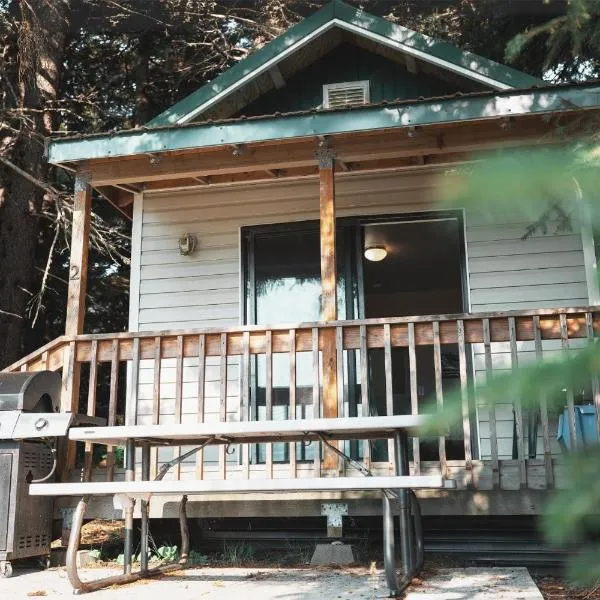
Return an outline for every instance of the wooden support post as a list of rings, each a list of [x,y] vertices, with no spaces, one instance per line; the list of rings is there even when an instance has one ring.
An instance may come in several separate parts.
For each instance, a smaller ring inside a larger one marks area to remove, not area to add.
[[[334,173],[335,154],[332,148],[322,141],[317,153],[319,168],[320,190],[320,245],[321,267],[321,320],[326,321],[333,321],[337,319],[336,229]],[[322,330],[321,343],[323,362],[323,402],[322,406],[324,418],[334,418],[338,416],[338,386],[344,383],[337,381],[336,329],[332,328]],[[324,455],[324,471],[337,469],[338,457],[332,452],[326,449]]]
[[[72,224],[71,248],[65,332],[66,336],[73,336],[83,333],[85,310],[85,302],[87,282],[89,237],[91,214],[92,189],[89,184],[89,174],[82,172],[78,172],[75,179]],[[75,359],[76,344],[72,343],[68,346],[63,373],[61,407],[61,412],[76,412],[78,407],[80,376],[80,365]],[[61,467],[61,473],[65,473],[69,469],[73,467],[75,462],[75,443],[69,443]]]
[[[89,184],[89,177],[87,173],[79,172],[76,176],[74,190],[74,200],[72,222],[71,251],[70,261],[68,295],[65,330],[65,335],[71,336],[83,333],[85,310],[85,302],[87,282],[89,237],[91,217],[91,209],[92,189]]]

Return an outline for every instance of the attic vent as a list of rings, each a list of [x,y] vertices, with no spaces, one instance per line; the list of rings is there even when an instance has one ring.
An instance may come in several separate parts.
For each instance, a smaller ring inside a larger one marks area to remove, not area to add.
[[[323,85],[323,104],[324,108],[334,108],[343,107],[349,105],[357,105],[366,104],[370,101],[369,96],[369,80],[359,81],[330,84]]]

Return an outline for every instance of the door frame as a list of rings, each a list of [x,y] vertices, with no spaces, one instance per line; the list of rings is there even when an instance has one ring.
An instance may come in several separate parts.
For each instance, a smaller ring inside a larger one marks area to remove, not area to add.
[[[458,224],[462,305],[462,312],[469,313],[471,305],[468,264],[468,254],[466,232],[466,217],[464,209],[444,209],[399,213],[391,213],[342,217],[337,218],[338,240],[343,237],[348,249],[344,254],[345,288],[345,319],[364,319],[365,312],[363,258],[364,241],[363,236],[364,227],[373,224],[389,224],[421,221],[456,220]],[[256,235],[268,233],[283,233],[287,231],[318,230],[319,223],[317,219],[245,226],[240,228],[240,259],[241,267],[240,282],[242,287],[241,316],[244,324],[256,324],[256,300],[254,252],[254,240]],[[471,408],[475,406],[473,356],[470,344],[466,352],[468,374],[470,372],[468,391]],[[251,374],[250,405],[253,419],[258,417],[258,410],[256,393],[256,363],[251,360]],[[477,418],[471,421],[471,437],[473,457],[478,456],[479,436],[479,423]],[[354,387],[349,385],[347,397],[350,417],[357,413],[357,398]],[[346,362],[349,383],[355,366],[354,351],[348,351]]]

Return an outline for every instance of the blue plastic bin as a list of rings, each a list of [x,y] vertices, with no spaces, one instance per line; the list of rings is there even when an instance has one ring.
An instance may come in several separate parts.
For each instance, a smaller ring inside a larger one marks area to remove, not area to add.
[[[586,445],[598,443],[598,432],[595,406],[589,405],[576,405],[574,408],[575,415],[576,435],[579,442]],[[568,413],[569,408],[565,407],[562,414],[559,417],[557,438],[560,444],[568,450],[572,447],[569,428]]]

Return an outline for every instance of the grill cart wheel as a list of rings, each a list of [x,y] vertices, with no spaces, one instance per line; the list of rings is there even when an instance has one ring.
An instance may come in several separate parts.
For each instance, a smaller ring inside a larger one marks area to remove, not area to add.
[[[13,570],[11,562],[7,561],[0,561],[0,577],[3,578],[10,578],[13,574]]]

